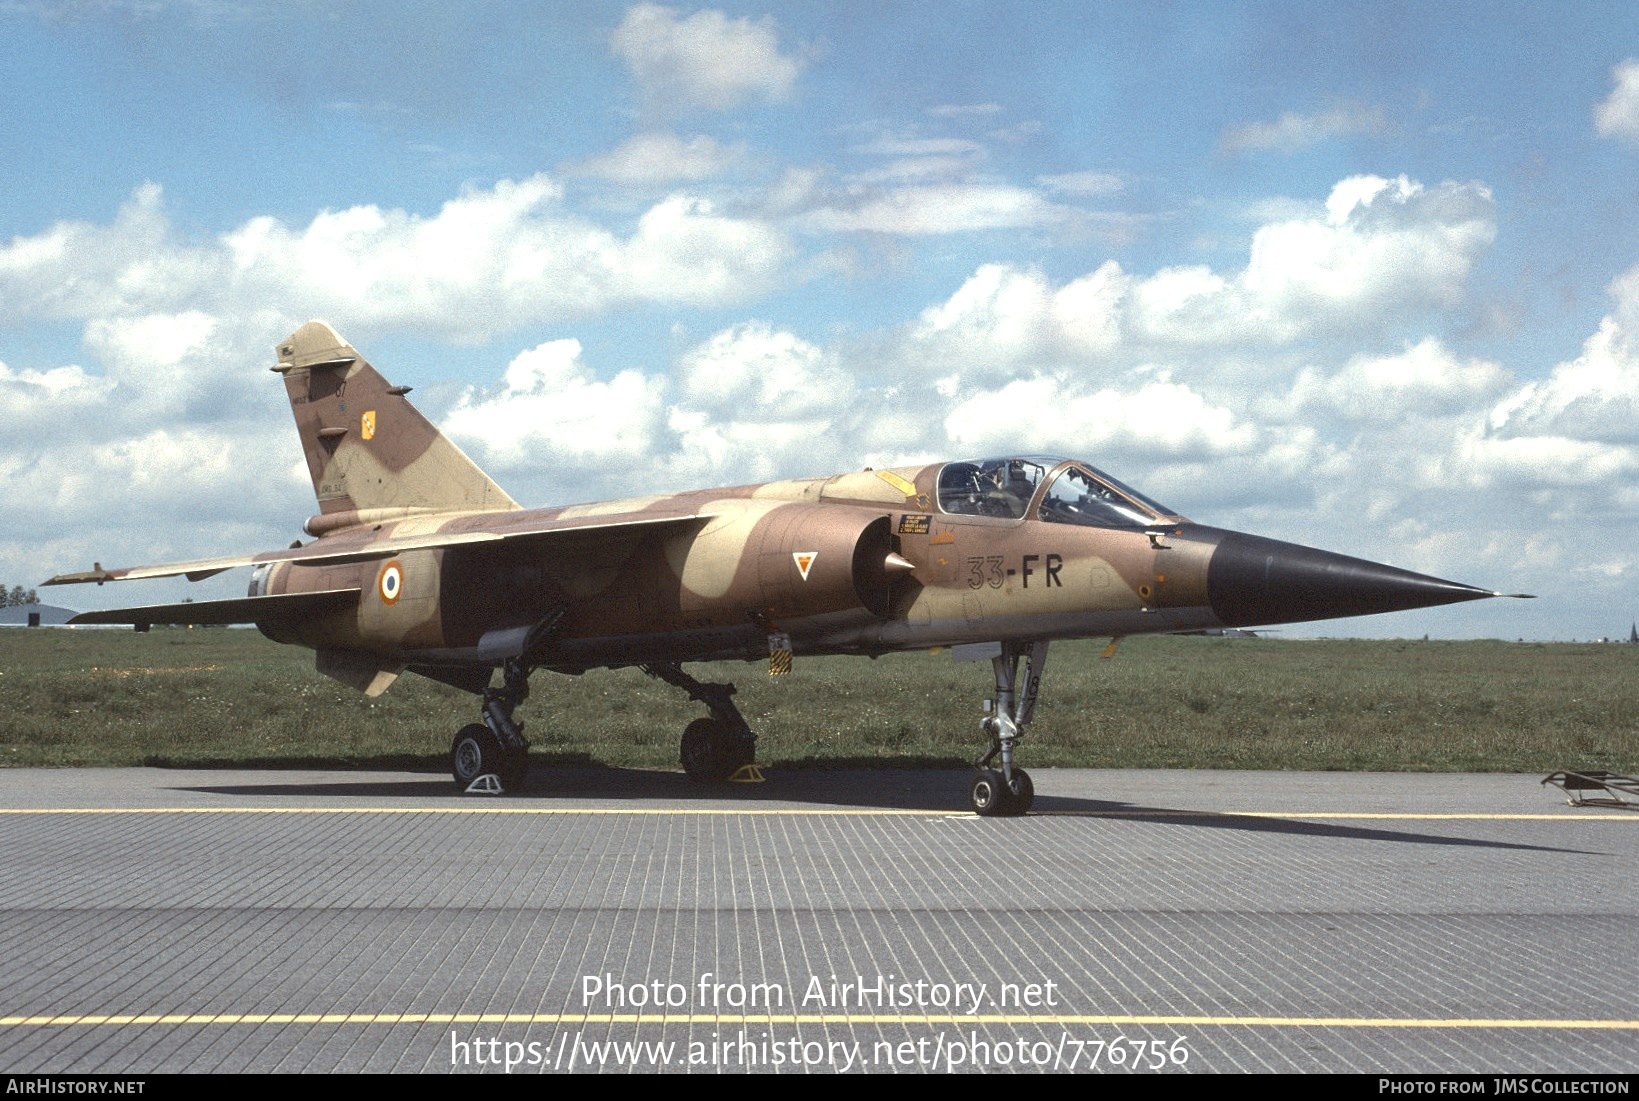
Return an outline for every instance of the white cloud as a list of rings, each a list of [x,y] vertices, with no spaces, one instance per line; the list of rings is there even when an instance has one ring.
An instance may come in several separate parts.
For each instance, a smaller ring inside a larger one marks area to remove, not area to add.
[[[825,184],[826,171],[818,169],[789,169],[764,202],[764,209],[791,217],[796,227],[813,234],[862,232],[917,237],[1012,229],[1048,228],[1081,238],[1096,232],[1113,238],[1131,231],[1132,217],[1090,211],[1047,197],[1050,193],[1073,200],[1108,194],[1122,186],[1120,178],[1110,173],[1081,172],[1037,177],[1033,187],[1009,183],[981,170],[990,155],[984,143],[961,137],[925,137],[912,132],[893,131],[876,122],[858,127],[869,138],[850,146],[850,153],[882,159],[868,167],[846,173],[835,186]]]
[[[897,333],[855,348],[818,345],[764,322],[732,325],[682,353],[667,374],[627,371],[605,381],[581,362],[578,345],[550,344],[518,358],[501,390],[465,396],[449,422],[478,456],[555,484],[593,458],[618,452],[648,457],[639,467],[604,465],[602,487],[576,482],[582,497],[637,491],[656,483],[703,486],[989,451],[1060,451],[1102,462],[1173,505],[1203,511],[1203,518],[1298,538],[1315,517],[1331,517],[1339,533],[1370,522],[1358,552],[1414,535],[1390,528],[1457,485],[1470,487],[1469,510],[1519,476],[1520,455],[1549,445],[1503,446],[1483,438],[1483,411],[1505,394],[1509,376],[1498,364],[1453,355],[1438,339],[1403,337],[1407,314],[1460,301],[1469,265],[1491,235],[1489,196],[1480,185],[1421,185],[1373,177],[1345,180],[1296,224],[1304,231],[1257,246],[1242,272],[1176,267],[1144,276],[1110,262],[1060,285],[1036,270],[989,263]],[[1299,337],[1343,337],[1336,358],[1311,341],[1302,356],[1270,354]],[[1359,352],[1372,334],[1398,345],[1397,351]],[[1622,464],[1588,460],[1603,478]],[[1440,549],[1419,534],[1430,560]]]
[[[1328,408],[1358,422],[1401,422],[1411,419],[1471,413],[1497,397],[1510,380],[1508,372],[1492,361],[1458,358],[1433,337],[1426,337],[1398,353],[1386,355],[1361,355],[1351,358],[1340,371],[1327,375],[1313,369],[1302,371],[1289,397],[1300,409]]]
[[[698,135],[686,140],[671,132],[650,132],[635,135],[611,151],[588,159],[575,167],[579,174],[606,179],[629,186],[657,186],[679,181],[699,181],[722,175],[745,157],[744,144],[725,146],[709,136]]]
[[[5,0],[0,6],[0,12],[27,14],[49,23],[75,23],[112,17],[122,22],[142,23],[172,15],[178,16],[190,26],[209,26],[213,23],[244,20],[259,15],[259,8],[233,0],[75,0],[66,3],[61,0]]]
[[[299,447],[287,417],[262,423],[174,423],[152,428],[150,418],[133,417],[111,388],[62,395],[66,403],[45,412],[46,423],[63,425],[48,436],[41,422],[32,423],[30,438],[9,441],[0,433],[0,508],[8,517],[8,535],[14,538],[86,537],[97,528],[117,530],[118,536],[102,533],[103,546],[93,550],[106,561],[111,554],[129,555],[131,544],[170,546],[169,555],[199,557],[215,551],[191,551],[173,544],[177,534],[195,530],[204,516],[222,524],[260,523],[269,542],[291,531],[312,508],[312,494],[282,477],[267,477],[268,456],[286,454],[299,459]],[[264,523],[270,510],[282,510],[274,521]]]
[[[84,346],[103,368],[110,398],[119,404],[118,424],[217,424],[246,417],[253,410],[281,407],[259,371],[249,366],[265,367],[272,337],[286,323],[252,310],[228,324],[200,310],[94,318],[85,323]]]
[[[653,453],[664,418],[662,399],[664,381],[630,369],[606,381],[597,379],[580,361],[582,347],[575,339],[548,341],[519,354],[506,367],[503,386],[492,394],[468,387],[444,421],[445,431],[479,460],[503,470],[551,467],[570,471],[583,462],[609,462]]]
[[[791,167],[784,168],[778,178],[763,193],[760,204],[765,217],[772,219],[790,218],[824,204],[827,198],[826,169],[817,166]]]
[[[1639,306],[1639,268],[1633,269],[1612,284],[1612,293],[1619,299],[1616,313],[1603,319],[1597,331],[1585,341],[1581,354],[1576,359],[1557,365],[1546,380],[1528,383],[1495,406],[1488,421],[1494,433],[1501,438],[1560,437],[1611,444],[1639,445],[1639,350],[1632,323]]]
[[[1272,196],[1254,200],[1246,204],[1237,215],[1244,221],[1255,224],[1261,224],[1303,220],[1326,216],[1328,202],[1282,196]]]
[[[665,113],[684,107],[723,111],[754,100],[782,100],[788,98],[804,64],[801,58],[781,52],[772,17],[731,19],[718,10],[704,10],[682,18],[676,9],[645,3],[630,8],[610,39],[612,51],[630,68],[651,107]]]
[[[946,302],[924,309],[911,337],[916,342],[963,345],[973,349],[976,360],[994,356],[1010,363],[1026,358],[1042,345],[1053,292],[1044,275],[1033,271],[1019,271],[1001,263],[981,266]]]
[[[177,300],[178,289],[188,291],[224,277],[220,256],[185,248],[172,240],[159,186],[150,183],[139,186],[109,225],[63,221],[32,237],[17,237],[0,249],[0,318],[17,321],[27,318],[67,319],[160,308]]]
[[[710,201],[674,195],[647,211],[639,221],[638,230],[619,258],[635,297],[710,305],[730,303],[771,287],[780,275],[790,251],[782,234],[758,222],[717,215]]]
[[[237,549],[220,538],[225,530],[250,534],[261,547],[287,541],[314,504],[304,469],[298,479],[289,473],[301,454],[281,389],[266,370],[272,356],[267,316],[253,311],[228,323],[200,310],[99,317],[87,321],[83,343],[101,374],[80,366],[18,371],[0,366],[0,511],[8,516],[11,539],[50,542],[87,564],[93,556],[131,562],[131,554],[195,557]],[[35,568],[41,575],[68,564],[42,561]],[[209,517],[210,532],[200,533],[201,519]]]
[[[936,372],[960,369],[973,378],[1007,377],[1021,365],[1097,361],[1121,342],[1122,306],[1132,282],[1114,261],[1108,261],[1097,270],[1055,289],[1042,273],[996,264],[982,266],[945,302],[926,308],[908,332],[906,355]]]
[[[196,310],[173,314],[159,314],[131,317],[94,319],[87,327],[87,340],[105,358],[152,376],[156,373],[169,371],[181,365],[186,358],[206,348],[216,327],[215,318]]]
[[[27,418],[49,403],[59,403],[69,398],[93,399],[106,391],[112,384],[111,380],[90,376],[80,366],[72,365],[41,371],[33,369],[13,370],[0,361],[0,408],[10,418]]]
[[[986,158],[986,151],[981,144],[964,138],[925,138],[903,133],[882,133],[868,141],[853,146],[850,152],[867,156],[889,158],[883,163],[846,175],[847,189],[833,194],[831,198],[837,209],[848,210],[896,193],[878,189],[875,185],[930,184],[941,186],[958,186],[972,184],[976,166]]]
[[[674,406],[668,423],[677,441],[676,449],[659,459],[668,479],[690,486],[755,483],[793,476],[824,475],[859,466],[860,456],[850,448],[856,437],[832,416],[773,422],[712,416],[703,412]]]
[[[1284,112],[1275,120],[1248,123],[1228,130],[1221,140],[1221,148],[1229,152],[1292,151],[1336,137],[1359,133],[1380,134],[1389,128],[1383,109],[1378,106],[1352,106],[1311,114]]]
[[[743,483],[806,474],[821,474],[858,465],[864,432],[860,423],[874,419],[877,395],[863,393],[851,373],[839,363],[836,355],[789,332],[756,321],[724,329],[680,356],[673,374],[675,386],[669,421],[677,448],[663,460],[669,476],[684,484]]]
[[[624,238],[563,210],[561,186],[539,175],[464,192],[429,216],[371,205],[321,212],[307,226],[291,226],[269,216],[256,217],[209,243],[180,242],[161,209],[158,188],[143,187],[108,227],[65,222],[0,248],[0,320],[90,318],[206,311],[224,316],[332,317],[479,340],[522,324],[585,315],[640,300],[720,306],[760,295],[783,280],[792,250],[783,233],[763,222],[719,214],[706,199],[672,194],[641,214],[632,233]]]
[[[310,316],[330,316],[355,333],[374,324],[456,340],[485,340],[511,328],[647,300],[713,307],[741,300],[783,280],[790,247],[783,234],[760,222],[718,214],[705,200],[674,194],[646,210],[619,234],[564,212],[560,187],[544,176],[471,190],[426,215],[368,205],[323,212],[304,225],[256,217],[215,238],[185,241],[166,217],[159,188],[145,185],[107,225],[67,222],[0,244],[0,329],[67,319],[81,321],[86,365],[12,361],[0,367],[0,509],[13,518],[0,557],[7,574],[42,575],[62,565],[36,557],[47,543],[74,562],[183,558],[235,550],[223,535],[237,530],[249,546],[282,546],[314,505],[281,389],[267,372],[273,342]],[[628,370],[606,380],[541,354],[521,359],[495,394],[467,394],[451,425],[502,473],[555,473],[549,493],[559,501],[570,483],[595,496],[646,486],[665,460],[638,465],[630,457],[675,452],[663,401],[667,380]],[[583,473],[589,462],[613,459],[603,471]]]
[[[1391,395],[1403,395],[1426,409],[1442,412],[1473,407],[1475,401],[1494,393],[1506,380],[1506,373],[1498,364],[1476,359],[1460,360],[1449,353],[1437,339],[1426,338],[1397,355],[1354,358],[1336,380],[1349,395],[1364,396],[1375,405]]]
[[[1232,317],[1231,302],[1239,300],[1241,323],[1227,326],[1234,331],[1257,325],[1278,339],[1293,339],[1302,334],[1360,326],[1373,327],[1403,311],[1454,306],[1466,293],[1468,275],[1496,236],[1495,215],[1490,190],[1479,184],[1444,183],[1431,189],[1402,177],[1392,181],[1376,177],[1358,177],[1340,182],[1327,201],[1328,217],[1263,225],[1254,235],[1248,266],[1240,275],[1215,287],[1209,278],[1190,277],[1188,291],[1148,315],[1142,324],[1156,336],[1185,341],[1201,329],[1203,307],[1220,322]],[[1207,325],[1204,332],[1223,331],[1224,325]]]
[[[784,330],[753,321],[725,329],[681,354],[669,374],[625,370],[603,381],[583,362],[581,344],[571,338],[551,341],[519,354],[508,366],[498,389],[467,388],[443,422],[449,434],[480,462],[507,476],[508,485],[528,498],[530,485],[543,486],[553,502],[566,501],[565,491],[578,500],[646,492],[665,485],[694,486],[748,482],[855,466],[863,406],[855,381],[830,353]]]
[[[1481,487],[1576,487],[1597,488],[1621,481],[1630,482],[1639,468],[1639,455],[1633,448],[1614,448],[1557,434],[1514,437],[1476,436],[1465,439],[1457,457],[1470,485]]]
[[[1316,336],[1345,334],[1358,338],[1401,328],[1408,317],[1460,303],[1472,268],[1495,234],[1490,192],[1480,184],[1444,184],[1431,189],[1403,178],[1360,177],[1339,182],[1326,204],[1326,214],[1266,225],[1255,231],[1247,266],[1239,272],[1220,272],[1201,265],[1162,269],[1146,277],[1123,272],[1113,261],[1057,289],[1038,273],[1000,264],[984,265],[945,303],[926,309],[909,332],[913,358],[940,372],[961,364],[992,375],[1026,365],[1104,356],[1122,346],[1130,359],[1178,348],[1265,349]]]
[[[828,204],[805,215],[799,223],[811,232],[868,232],[916,236],[1038,226],[1074,221],[1077,212],[1049,202],[1033,191],[1007,184],[947,183],[910,186],[880,191],[862,188],[830,197]]]
[[[1602,137],[1614,137],[1639,143],[1639,60],[1627,59],[1613,67],[1611,72],[1614,87],[1608,97],[1594,108],[1595,129]]]
[[[1082,455],[1116,452],[1129,457],[1210,456],[1245,451],[1257,442],[1257,432],[1250,424],[1239,422],[1231,410],[1212,403],[1188,387],[1168,382],[1148,381],[1129,391],[1110,387],[1087,391],[1073,381],[1047,375],[1009,383],[997,390],[978,393],[956,406],[945,420],[946,431],[952,442],[971,452],[1006,452],[1016,450],[1041,450]]]
[[[1431,303],[1449,306],[1462,299],[1473,264],[1495,239],[1495,216],[1490,191],[1481,184],[1444,183],[1430,190],[1403,177],[1390,181],[1374,177],[1349,179],[1338,185],[1329,201],[1327,222],[1289,222],[1265,227],[1255,236],[1244,284],[1258,296],[1272,299],[1288,310],[1298,306],[1335,307],[1359,304],[1377,308],[1385,304]]]
[[[747,323],[724,330],[682,356],[676,374],[683,398],[692,406],[727,414],[736,420],[752,422],[786,422],[805,419],[846,407],[854,392],[853,380],[822,349],[792,334],[761,323]]]

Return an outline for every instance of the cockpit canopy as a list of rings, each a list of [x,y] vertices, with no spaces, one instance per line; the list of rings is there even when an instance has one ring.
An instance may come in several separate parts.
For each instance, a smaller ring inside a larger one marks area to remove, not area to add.
[[[1179,515],[1089,465],[1057,457],[1025,456],[952,462],[941,469],[938,480],[938,505],[945,513],[1013,519],[1024,518],[1035,506],[1035,517],[1045,521],[1109,528],[1140,529],[1175,518]]]

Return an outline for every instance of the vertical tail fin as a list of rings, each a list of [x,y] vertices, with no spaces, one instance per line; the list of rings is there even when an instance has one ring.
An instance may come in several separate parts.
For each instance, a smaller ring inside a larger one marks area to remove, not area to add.
[[[407,387],[392,386],[326,323],[314,320],[301,327],[277,347],[279,362],[272,370],[283,375],[321,513],[308,526],[312,533],[367,519],[365,513],[517,509],[519,505],[406,400]]]

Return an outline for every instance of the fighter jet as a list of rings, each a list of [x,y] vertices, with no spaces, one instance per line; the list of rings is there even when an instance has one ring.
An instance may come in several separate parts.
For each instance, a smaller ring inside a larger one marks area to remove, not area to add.
[[[1018,759],[1052,640],[1237,628],[1387,612],[1506,595],[1326,551],[1197,524],[1080,459],[1026,455],[964,460],[542,509],[523,509],[409,403],[409,387],[391,385],[328,325],[314,320],[277,345],[277,363],[295,419],[319,508],[289,548],[241,556],[59,575],[45,585],[180,576],[196,581],[239,566],[252,568],[246,597],[89,612],[71,621],[83,624],[255,624],[269,639],[314,649],[318,671],[374,697],[407,670],[478,695],[480,719],[455,733],[450,756],[453,780],[465,790],[486,776],[515,789],[527,771],[527,743],[515,714],[537,669],[572,675],[631,665],[684,691],[707,710],[681,733],[681,764],[693,781],[720,782],[753,763],[756,737],[733,701],[733,684],[701,682],[683,670],[685,662],[767,659],[770,673],[788,672],[795,655],[870,655],[948,647],[958,659],[992,661],[995,688],[981,721],[985,744],[968,791],[973,810],[984,816],[1022,815],[1033,803],[1033,783]]]

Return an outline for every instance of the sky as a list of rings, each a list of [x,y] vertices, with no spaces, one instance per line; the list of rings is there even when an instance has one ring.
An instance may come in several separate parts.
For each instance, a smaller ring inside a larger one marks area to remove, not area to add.
[[[1195,520],[1369,558],[1538,600],[1492,601],[1293,629],[1293,634],[1571,639],[1626,635],[1639,606],[1639,5],[1611,4],[807,2],[717,5],[181,0],[0,0],[0,583],[30,586],[66,570],[232,554],[287,545],[316,506],[273,361],[273,345],[310,318],[330,322],[520,502],[540,506],[964,457],[1053,452],[1087,460]],[[246,579],[48,590],[50,600],[82,608],[237,595]]]

